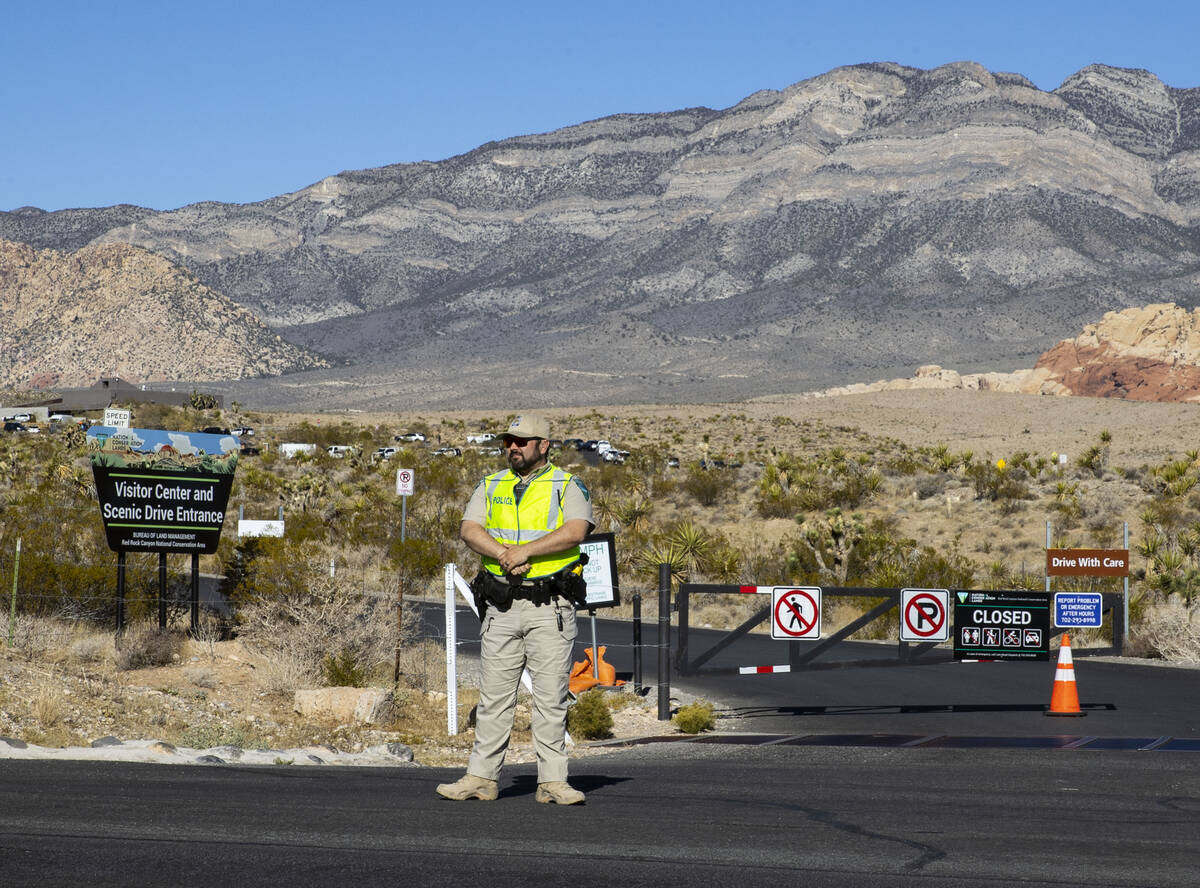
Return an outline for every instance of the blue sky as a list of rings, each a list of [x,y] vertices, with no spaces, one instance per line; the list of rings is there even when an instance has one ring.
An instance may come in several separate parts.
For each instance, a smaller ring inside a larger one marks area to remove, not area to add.
[[[614,113],[662,111],[701,105],[724,109],[760,88],[778,89],[841,65],[886,60],[926,68],[962,59],[1025,75],[1047,90],[1090,62],[1149,69],[1173,87],[1200,87],[1200,3],[1192,2],[945,2],[777,2],[773,0],[511,3],[345,0],[341,2],[116,0],[110,3],[17,0],[5,11],[0,40],[0,211],[30,205],[51,209],[132,203],[164,210],[203,200],[246,203],[293,191],[343,170],[450,157],[494,139],[549,130]]]

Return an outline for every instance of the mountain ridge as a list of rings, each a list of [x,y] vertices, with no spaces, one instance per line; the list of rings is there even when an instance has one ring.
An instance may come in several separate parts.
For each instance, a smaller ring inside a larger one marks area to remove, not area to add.
[[[339,173],[295,192],[246,206],[202,203],[162,213],[136,208],[0,213],[0,235],[43,245],[120,242],[159,252],[259,316],[291,343],[327,355],[334,365],[258,385],[267,402],[338,400],[362,407],[394,401],[485,406],[518,398],[568,403],[675,400],[727,400],[905,375],[930,362],[976,371],[1027,368],[1047,349],[1107,311],[1154,303],[1194,304],[1200,276],[1200,89],[1169,88],[1150,72],[1089,65],[1047,93],[1020,76],[961,61],[926,71],[885,62],[843,67],[779,90],[758,91],[729,108],[614,115],[544,133],[493,141],[453,158]]]

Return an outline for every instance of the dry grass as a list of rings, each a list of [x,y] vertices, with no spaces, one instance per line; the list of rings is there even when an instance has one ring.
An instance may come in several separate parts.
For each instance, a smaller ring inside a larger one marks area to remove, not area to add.
[[[1135,633],[1133,643],[1151,656],[1158,656],[1173,663],[1200,664],[1200,601],[1189,605],[1177,598],[1149,607]]]

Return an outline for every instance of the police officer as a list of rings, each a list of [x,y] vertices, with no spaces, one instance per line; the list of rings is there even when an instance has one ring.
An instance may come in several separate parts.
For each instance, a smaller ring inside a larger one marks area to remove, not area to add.
[[[475,740],[466,775],[454,783],[438,785],[437,792],[445,798],[494,800],[498,793],[498,777],[511,734],[521,672],[527,667],[532,678],[532,732],[538,767],[537,803],[582,804],[586,796],[568,784],[565,733],[568,684],[576,625],[575,603],[582,584],[579,544],[594,527],[590,496],[581,479],[549,463],[549,422],[538,415],[517,415],[500,438],[509,468],[485,477],[475,489],[465,511],[460,538],[481,557],[483,568],[472,586],[481,605],[481,678]]]

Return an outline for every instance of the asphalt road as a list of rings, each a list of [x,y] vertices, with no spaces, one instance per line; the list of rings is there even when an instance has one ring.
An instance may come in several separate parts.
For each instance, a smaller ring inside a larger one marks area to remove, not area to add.
[[[719,736],[636,745],[572,762],[572,782],[588,794],[587,805],[565,809],[534,804],[535,765],[506,768],[497,802],[448,803],[433,792],[437,783],[457,778],[459,769],[253,766],[188,766],[0,760],[0,885],[251,885],[260,886],[525,884],[899,886],[1194,886],[1200,850],[1199,670],[1076,659],[1084,719],[1052,719],[1042,714],[1053,680],[1054,663],[945,664],[913,667],[841,668],[766,676],[697,676],[680,680],[678,689],[719,702]],[[632,669],[629,625],[598,622],[597,634],[620,672]],[[779,657],[779,643],[760,637],[729,657]],[[646,683],[655,682],[654,625],[645,626]],[[473,615],[460,613],[464,648],[469,648]],[[579,646],[590,643],[590,624],[584,619]]]
[[[811,747],[719,747],[690,744],[662,744],[576,761],[571,779],[588,794],[587,805],[563,809],[533,803],[535,768],[529,764],[506,769],[498,801],[455,803],[436,797],[434,786],[459,772],[415,767],[388,769],[140,765],[87,762],[0,761],[0,872],[5,886],[162,886],[252,884],[256,886],[495,885],[749,886],[760,885],[857,886],[1193,886],[1200,844],[1200,757],[1156,753]]]

